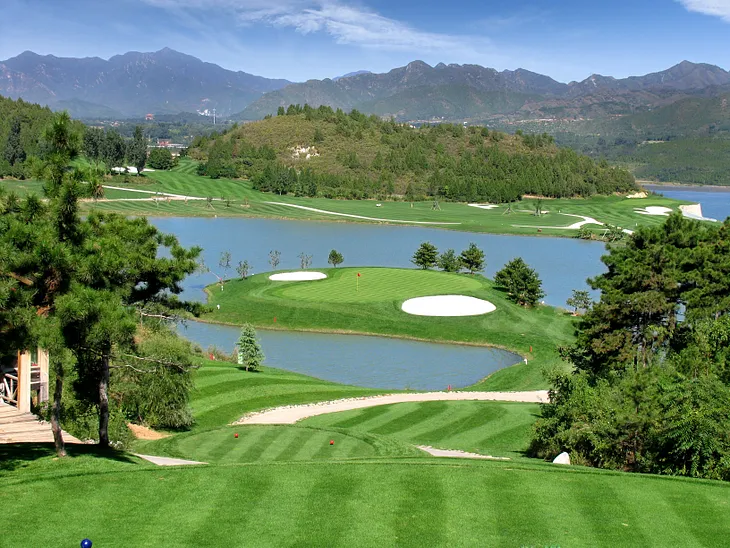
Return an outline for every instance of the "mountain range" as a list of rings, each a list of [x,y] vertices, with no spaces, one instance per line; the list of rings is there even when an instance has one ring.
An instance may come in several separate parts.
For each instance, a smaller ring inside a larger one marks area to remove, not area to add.
[[[29,51],[0,63],[0,94],[12,98],[21,98],[57,109],[68,109],[75,117],[136,117],[151,113],[173,113],[202,111],[215,109],[224,116],[240,111],[263,94],[290,84],[287,80],[275,80],[240,72],[229,71],[217,65],[166,48],[153,53],[130,52],[105,60],[97,57],[87,58],[64,58],[47,55],[42,56]]]
[[[131,52],[105,60],[98,58],[64,58],[27,52],[0,63],[0,94],[48,105],[55,109],[68,109],[73,116],[108,118],[137,117],[148,113],[211,112],[214,107],[219,115],[236,120],[257,120],[291,104],[325,105],[346,110],[356,108],[365,113],[393,117],[405,121],[450,120],[487,122],[491,120],[610,118],[643,113],[689,98],[711,98],[730,91],[730,72],[716,66],[684,61],[664,71],[621,79],[595,74],[580,82],[562,83],[544,75],[522,69],[501,71],[476,65],[440,64],[431,66],[419,60],[381,74],[359,71],[336,78],[295,83],[226,70],[214,64],[166,48],[154,53]]]

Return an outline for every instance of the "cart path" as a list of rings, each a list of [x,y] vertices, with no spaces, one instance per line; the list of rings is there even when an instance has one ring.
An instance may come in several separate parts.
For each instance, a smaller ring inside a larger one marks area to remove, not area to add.
[[[415,221],[401,220],[393,219],[375,218],[351,214],[341,213],[329,211],[293,204],[278,202],[263,202],[267,204],[290,207],[313,212],[322,214],[338,216],[359,219],[381,222],[392,223],[400,223],[422,225],[461,225],[461,223],[455,222],[437,222]]]
[[[247,414],[233,424],[238,425],[293,424],[304,419],[319,415],[399,403],[438,401],[491,401],[537,403],[549,403],[548,391],[544,390],[521,392],[442,392],[408,393],[389,394],[356,398],[351,398],[300,405],[284,406]]]

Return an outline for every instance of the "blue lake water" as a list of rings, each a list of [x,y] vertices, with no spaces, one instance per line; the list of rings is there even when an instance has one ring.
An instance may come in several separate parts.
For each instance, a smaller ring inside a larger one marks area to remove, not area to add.
[[[471,346],[436,344],[377,337],[318,334],[259,330],[258,334],[266,357],[265,365],[288,370],[335,382],[373,388],[390,389],[444,390],[450,385],[454,388],[469,386],[501,368],[515,364],[521,360],[519,356],[502,350]],[[240,330],[234,327],[207,324],[198,322],[187,322],[186,326],[178,327],[182,335],[206,348],[212,345],[230,352],[236,343]]]
[[[573,289],[587,289],[586,279],[604,271],[600,258],[606,250],[602,243],[565,238],[490,235],[417,227],[236,218],[151,218],[151,222],[163,231],[175,234],[184,246],[202,246],[206,264],[219,275],[224,276],[218,265],[221,252],[230,250],[234,264],[247,259],[254,273],[272,270],[268,262],[270,249],[281,251],[280,269],[299,269],[298,255],[303,252],[313,256],[312,268],[325,268],[330,250],[337,249],[345,258],[344,266],[380,266],[412,268],[411,257],[421,242],[430,241],[442,251],[451,248],[459,252],[473,242],[485,251],[487,267],[485,273],[490,278],[510,259],[521,257],[541,275],[548,305],[564,306]],[[192,275],[185,283],[185,298],[204,300],[203,288],[215,282],[214,274]],[[232,269],[227,276],[236,276]]]
[[[460,252],[472,241],[485,251],[487,260],[486,275],[490,277],[512,258],[521,257],[537,271],[542,278],[548,304],[563,306],[573,289],[587,289],[586,280],[604,271],[600,258],[605,251],[604,244],[564,238],[485,235],[428,228],[322,222],[307,222],[255,219],[154,218],[150,221],[164,232],[174,233],[185,246],[201,245],[206,264],[221,275],[218,263],[221,251],[231,251],[234,264],[245,259],[252,265],[253,273],[272,270],[267,261],[270,249],[282,251],[280,269],[299,269],[298,255],[303,252],[313,256],[313,268],[326,268],[329,251],[334,248],[345,256],[345,266],[375,266],[412,267],[410,257],[421,242],[430,241],[441,250],[452,248]],[[520,358],[503,350],[405,341],[385,338],[264,331],[259,330],[267,365],[347,384],[376,388],[433,390],[470,385],[499,369],[516,363]],[[668,197],[701,203],[705,216],[720,219],[730,216],[730,193],[724,189],[650,186]],[[238,337],[237,328],[190,322],[182,334],[205,348],[212,345],[231,352]],[[204,300],[203,288],[217,280],[212,274],[191,276],[185,283],[184,298]]]
[[[690,186],[643,185],[648,189],[670,198],[695,202],[701,204],[704,216],[723,221],[730,215],[730,188],[724,187]]]

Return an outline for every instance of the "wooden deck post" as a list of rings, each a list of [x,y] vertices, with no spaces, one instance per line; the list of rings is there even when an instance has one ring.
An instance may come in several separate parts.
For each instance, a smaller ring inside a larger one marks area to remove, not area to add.
[[[18,354],[18,377],[17,400],[17,407],[20,412],[29,413],[31,409],[31,356],[30,352],[26,351]]]
[[[40,382],[39,399],[39,403],[46,402],[49,400],[49,353],[44,349],[38,348],[38,364],[40,368],[40,374],[39,378]]]

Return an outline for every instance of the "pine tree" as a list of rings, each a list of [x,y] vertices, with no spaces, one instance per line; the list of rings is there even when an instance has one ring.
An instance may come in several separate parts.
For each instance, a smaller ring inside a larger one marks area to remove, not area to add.
[[[6,143],[4,154],[4,158],[11,166],[15,164],[24,162],[26,158],[26,154],[23,148],[20,140],[21,126],[20,118],[16,117],[13,121]]]
[[[485,267],[485,255],[483,251],[477,247],[475,243],[470,243],[468,248],[461,253],[459,259],[462,266],[472,274],[483,271]]]
[[[436,247],[429,242],[423,242],[413,256],[412,261],[415,265],[425,270],[436,266],[438,258],[438,251]]]
[[[344,259],[341,253],[333,249],[330,253],[328,259],[328,263],[332,265],[335,268],[340,264],[344,262]]]
[[[253,326],[249,324],[245,324],[241,329],[238,346],[239,365],[245,366],[246,371],[255,370],[259,369],[265,357],[261,349],[256,332]]]
[[[517,258],[504,265],[506,266],[495,275],[495,282],[507,291],[510,298],[517,303],[526,306],[535,306],[538,302],[545,294],[542,288],[542,283],[536,271],[532,269],[524,262],[522,258]]]

